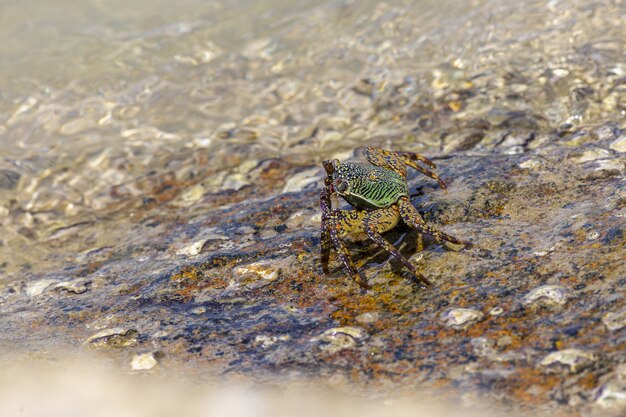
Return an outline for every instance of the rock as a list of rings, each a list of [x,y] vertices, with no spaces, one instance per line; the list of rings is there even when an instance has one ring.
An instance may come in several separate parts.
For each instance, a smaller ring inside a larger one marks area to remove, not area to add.
[[[81,294],[86,292],[90,288],[88,287],[91,283],[91,281],[83,278],[79,278],[74,280],[60,282],[54,285],[54,289],[61,290],[71,293],[76,294]]]
[[[131,369],[134,371],[145,371],[153,369],[158,363],[153,352],[145,352],[147,353],[138,354],[134,355],[131,361]]]
[[[579,349],[575,349],[571,348],[553,352],[544,357],[539,364],[542,367],[547,370],[552,370],[556,367],[566,367],[571,373],[577,373],[594,363],[596,359],[595,355],[592,354]]]
[[[607,158],[611,156],[610,152],[604,149],[598,148],[588,150],[584,151],[581,156],[574,157],[574,160],[579,163],[583,163],[597,160]]]
[[[347,327],[338,327],[327,330],[320,335],[311,339],[311,342],[318,343],[319,349],[328,354],[333,354],[342,350],[352,348],[357,346],[357,344],[367,339],[368,335],[363,328],[353,327],[345,326]]]
[[[96,346],[103,346],[107,345],[112,346],[130,346],[136,343],[136,339],[134,336],[136,331],[119,327],[115,327],[113,328],[108,328],[96,333],[89,337],[83,342],[86,344],[90,344]]]
[[[30,297],[35,297],[40,295],[48,288],[55,284],[59,283],[59,281],[55,279],[42,279],[44,280],[39,280],[35,282],[27,284],[25,292]]]
[[[21,176],[18,172],[2,169],[0,169],[0,189],[11,190],[17,188]]]
[[[626,152],[626,135],[623,135],[619,137],[609,145],[609,148],[617,152],[623,153]]]
[[[626,410],[626,364],[621,364],[616,367],[616,369],[603,377],[604,381],[600,387],[596,390],[594,398],[596,404],[606,411],[614,411],[619,415],[623,415],[623,413],[619,414],[622,411]],[[601,415],[606,413],[600,413]]]
[[[263,348],[267,348],[279,342],[287,341],[291,339],[290,335],[271,336],[265,335],[257,335],[254,340],[255,345],[261,346]]]
[[[484,318],[484,314],[478,310],[466,308],[454,308],[447,311],[440,316],[440,321],[444,326],[459,329],[464,329],[481,320]]]
[[[528,305],[551,307],[560,307],[566,304],[568,297],[567,291],[564,287],[557,285],[544,285],[534,289],[524,297],[524,303]]]
[[[256,288],[267,285],[277,280],[280,275],[280,268],[276,261],[259,261],[256,262],[236,267],[233,272],[237,283],[242,283],[249,287],[251,286]]]
[[[380,318],[380,313],[378,312],[367,312],[361,314],[354,319],[360,323],[368,324],[377,322]]]
[[[609,331],[616,331],[626,327],[626,310],[618,312],[610,312],[606,314],[602,317],[602,321]]]
[[[177,250],[176,253],[178,255],[191,256],[195,256],[199,254],[207,241],[207,239],[203,239],[194,242],[184,247]]]

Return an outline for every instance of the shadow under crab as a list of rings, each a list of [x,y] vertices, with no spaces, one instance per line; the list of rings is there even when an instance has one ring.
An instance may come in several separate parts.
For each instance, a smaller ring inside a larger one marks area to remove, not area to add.
[[[418,281],[426,285],[432,285],[430,281],[420,273],[412,263],[407,259],[391,244],[380,235],[396,227],[401,220],[410,227],[441,240],[461,245],[470,246],[469,242],[458,239],[429,226],[411,203],[406,178],[407,165],[436,180],[442,188],[446,188],[445,183],[433,171],[418,164],[418,160],[431,168],[437,168],[433,162],[417,153],[389,151],[373,147],[366,147],[363,154],[369,163],[348,162],[343,164],[338,159],[322,161],[326,174],[324,187],[320,196],[320,204],[322,211],[321,236],[321,260],[324,273],[329,274],[328,264],[330,256],[331,246],[338,252],[338,256],[354,278],[362,287],[369,288],[367,281],[356,267],[342,238],[351,235],[365,235],[404,264]],[[353,210],[332,209],[331,195],[339,195],[352,206]]]

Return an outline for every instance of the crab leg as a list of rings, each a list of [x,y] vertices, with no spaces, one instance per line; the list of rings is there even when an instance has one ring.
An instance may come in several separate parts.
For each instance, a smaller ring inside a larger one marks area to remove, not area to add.
[[[423,233],[428,234],[440,240],[450,242],[454,244],[464,245],[468,247],[472,245],[470,242],[461,240],[438,230],[428,225],[420,215],[416,208],[412,205],[407,197],[401,197],[397,203],[402,220],[411,227]]]
[[[368,237],[404,264],[420,282],[426,285],[432,285],[415,267],[412,263],[401,254],[395,247],[382,237],[379,231],[384,231],[388,230],[396,225],[398,220],[399,214],[397,206],[388,207],[390,208],[368,212],[364,219],[365,229]]]
[[[409,159],[403,158],[404,163],[425,175],[437,181],[440,186],[444,189],[448,188],[447,187],[445,183],[437,174],[432,171],[425,168],[424,168],[416,163],[416,162]]]
[[[432,168],[436,168],[435,163],[417,153],[387,151],[379,148],[367,147],[364,151],[364,155],[368,161],[374,165],[391,170],[406,178],[406,166],[409,166],[429,177],[437,181],[440,186],[445,189],[446,185],[442,179],[437,174],[430,170],[419,165],[416,161],[422,162]]]

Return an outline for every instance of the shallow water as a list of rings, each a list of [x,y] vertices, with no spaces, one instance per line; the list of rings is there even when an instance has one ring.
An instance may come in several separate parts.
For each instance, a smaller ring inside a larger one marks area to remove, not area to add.
[[[235,271],[250,255],[281,259],[280,267],[306,284],[300,273],[317,274],[317,194],[322,182],[321,160],[329,157],[352,158],[359,147],[373,145],[420,152],[443,163],[444,173],[455,172],[444,209],[430,208],[445,224],[459,222],[498,255],[510,249],[510,267],[518,255],[550,254],[578,228],[612,245],[623,237],[618,219],[623,219],[623,184],[597,198],[567,193],[571,164],[580,184],[588,184],[587,169],[600,180],[623,177],[625,166],[622,147],[626,120],[626,6],[623,1],[559,0],[393,1],[158,1],[38,1],[0,2],[0,219],[0,313],[17,323],[28,319],[43,327],[38,335],[0,323],[0,335],[10,335],[18,346],[47,346],[57,325],[65,328],[55,342],[72,344],[103,328],[117,326],[129,315],[140,316],[139,344],[161,331],[184,336],[188,351],[163,342],[177,366],[202,349],[210,357],[213,333],[231,334],[231,350],[250,328],[265,328],[267,316],[277,320],[298,350],[324,328],[345,324],[364,313],[359,306],[332,307],[323,291],[301,301],[306,315],[267,295],[254,306],[247,305],[244,290],[260,291],[274,281],[250,282]],[[438,261],[441,250],[425,254],[434,271],[464,270],[475,277],[490,274],[487,260],[474,270],[455,257],[468,256],[474,266],[486,258],[476,255],[449,254],[452,261]],[[400,289],[397,302],[367,301],[409,316]],[[258,346],[239,355],[257,366],[266,361]],[[527,208],[525,203],[544,193],[553,206]],[[509,237],[509,227],[516,241],[492,247],[487,235]],[[203,328],[207,321],[194,302],[209,312],[217,329]],[[424,310],[439,315],[437,296],[428,299]],[[282,281],[279,298],[298,291]],[[220,267],[204,276],[196,276],[209,262]],[[424,320],[410,325],[428,332]],[[158,318],[147,321],[143,307]],[[617,252],[604,265],[616,265]],[[561,261],[570,254],[549,255]],[[231,351],[233,362],[243,360]]]
[[[215,2],[193,1],[171,2],[59,1],[3,2],[0,17],[0,105],[0,169],[5,169],[0,207],[4,232],[2,258],[11,259],[10,247],[35,244],[49,226],[64,227],[119,206],[120,200],[146,198],[174,179],[187,185],[211,174],[205,192],[236,189],[259,180],[249,173],[259,161],[276,158],[289,164],[312,166],[328,155],[343,155],[368,142],[433,152],[477,145],[477,140],[456,139],[465,121],[485,120],[492,125],[503,124],[535,129],[537,135],[566,126],[590,125],[625,119],[624,84],[616,81],[626,76],[624,60],[624,4],[619,1],[528,1],[523,6],[496,0],[467,2],[443,1],[398,2],[308,1]],[[39,256],[39,247],[27,250]],[[12,260],[5,268],[15,271]]]

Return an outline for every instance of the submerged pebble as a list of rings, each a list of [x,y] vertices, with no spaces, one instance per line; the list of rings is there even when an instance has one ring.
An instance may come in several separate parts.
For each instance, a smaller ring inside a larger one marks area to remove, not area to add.
[[[13,171],[2,169],[0,169],[0,189],[12,190],[16,188],[21,177],[19,173]]]
[[[592,354],[579,349],[572,348],[553,352],[544,357],[539,364],[542,367],[546,369],[553,369],[556,367],[566,367],[571,373],[576,373],[589,366],[596,360],[596,356]]]
[[[482,312],[474,309],[464,308],[454,308],[447,311],[440,316],[440,321],[447,327],[458,329],[463,329],[483,319],[484,315]]]

